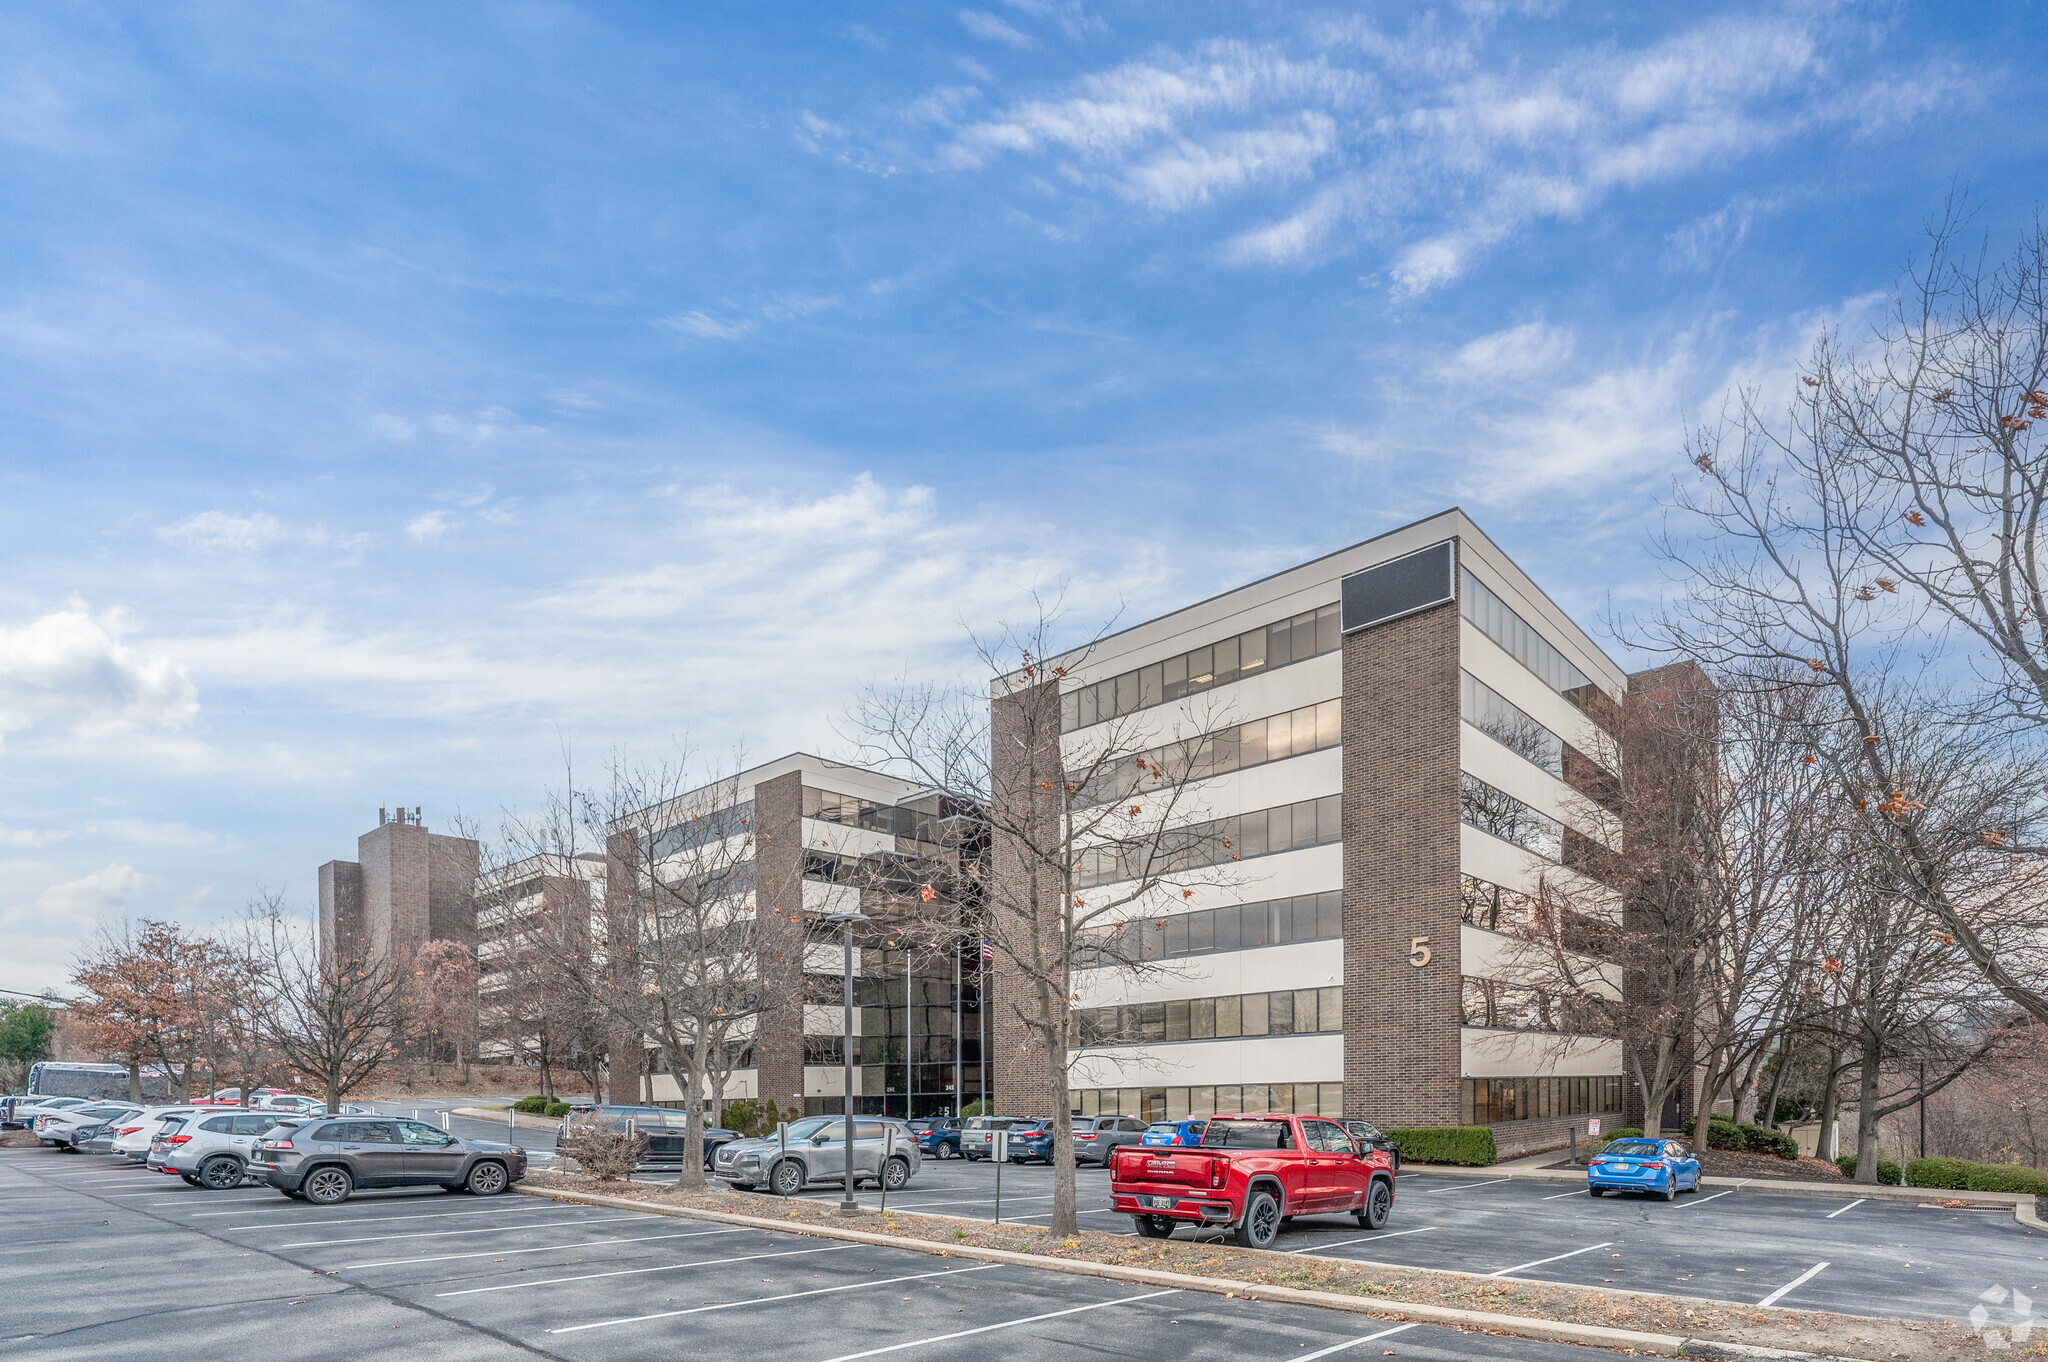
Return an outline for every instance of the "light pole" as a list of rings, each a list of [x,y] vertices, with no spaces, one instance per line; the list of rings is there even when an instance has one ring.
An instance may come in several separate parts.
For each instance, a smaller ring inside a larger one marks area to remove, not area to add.
[[[826,915],[820,921],[841,926],[843,934],[843,1025],[842,1048],[843,1072],[843,1130],[844,1156],[841,1203],[837,1211],[842,1215],[858,1215],[859,1209],[854,1197],[854,1142],[853,1081],[853,1026],[852,930],[855,924],[869,922],[868,916],[856,911]]]

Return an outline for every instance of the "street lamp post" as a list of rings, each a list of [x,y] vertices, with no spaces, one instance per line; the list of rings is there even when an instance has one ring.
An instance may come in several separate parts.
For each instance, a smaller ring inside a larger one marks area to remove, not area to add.
[[[843,934],[843,1024],[842,1047],[843,1073],[843,1133],[844,1155],[841,1203],[837,1210],[840,1215],[858,1215],[859,1209],[854,1197],[854,1142],[853,1081],[853,1027],[852,931],[855,924],[867,922],[869,918],[858,911],[826,915],[821,919],[823,923],[841,925]]]

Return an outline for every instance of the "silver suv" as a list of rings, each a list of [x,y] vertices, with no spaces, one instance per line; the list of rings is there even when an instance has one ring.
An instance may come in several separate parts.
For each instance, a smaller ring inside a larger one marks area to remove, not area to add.
[[[283,1122],[299,1119],[289,1113],[218,1109],[198,1112],[174,1125],[168,1120],[152,1142],[148,1165],[162,1172],[180,1174],[188,1184],[224,1191],[239,1186],[248,1174],[256,1142]]]
[[[712,1161],[714,1174],[734,1187],[750,1190],[764,1186],[779,1195],[793,1195],[812,1182],[843,1183],[845,1176],[844,1117],[819,1115],[794,1122],[788,1125],[786,1146],[774,1136],[737,1140],[719,1146]],[[916,1135],[899,1121],[856,1116],[854,1120],[854,1181],[884,1184],[890,1191],[904,1187],[922,1164]],[[891,1150],[886,1132],[893,1128],[895,1136]]]

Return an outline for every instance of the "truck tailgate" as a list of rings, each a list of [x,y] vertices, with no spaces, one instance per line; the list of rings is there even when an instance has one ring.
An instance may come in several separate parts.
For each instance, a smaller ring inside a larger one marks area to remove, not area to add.
[[[1147,1187],[1182,1187],[1206,1190],[1218,1184],[1213,1176],[1223,1152],[1182,1152],[1164,1147],[1124,1146],[1116,1150],[1113,1177],[1116,1184],[1142,1184]]]

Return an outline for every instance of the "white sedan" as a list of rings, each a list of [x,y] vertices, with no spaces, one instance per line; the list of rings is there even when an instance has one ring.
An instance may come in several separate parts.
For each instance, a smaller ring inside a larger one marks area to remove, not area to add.
[[[145,1163],[151,1139],[159,1132],[162,1122],[172,1119],[181,1120],[198,1112],[199,1108],[191,1106],[148,1107],[131,1117],[124,1118],[117,1123],[112,1153],[138,1163]]]
[[[95,1127],[111,1120],[138,1112],[141,1108],[125,1103],[107,1103],[83,1106],[63,1111],[41,1111],[36,1115],[31,1128],[35,1136],[45,1144],[75,1150],[72,1141],[73,1132],[83,1127]]]

